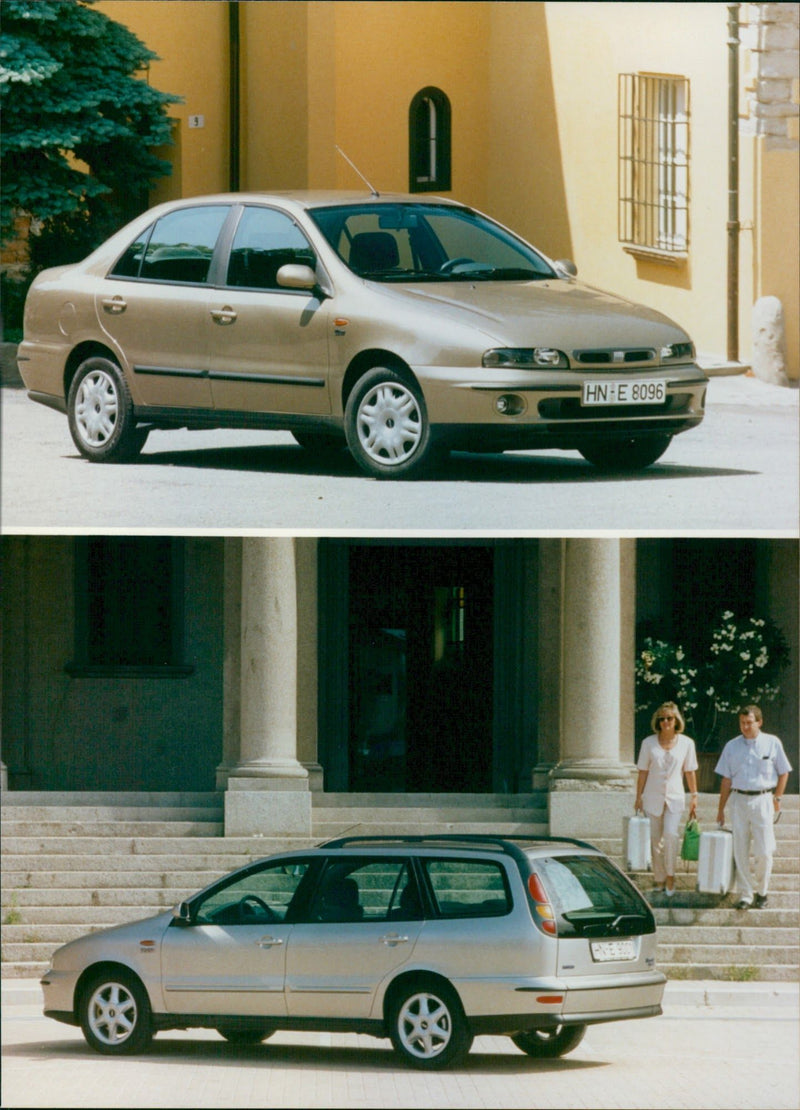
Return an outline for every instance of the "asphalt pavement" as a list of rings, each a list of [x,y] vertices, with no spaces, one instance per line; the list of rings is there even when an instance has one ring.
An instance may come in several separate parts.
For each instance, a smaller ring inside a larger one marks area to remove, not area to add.
[[[638,474],[603,474],[583,461],[576,452],[530,451],[491,455],[454,454],[431,480],[379,482],[360,473],[346,451],[332,463],[298,447],[288,433],[253,431],[152,431],[140,459],[125,465],[93,465],[79,457],[69,435],[66,417],[28,400],[23,389],[4,386],[0,400],[3,438],[0,468],[2,524],[5,531],[142,529],[170,532],[288,531],[324,535],[405,531],[420,535],[515,534],[626,532],[637,534],[797,535],[799,512],[798,388],[772,385],[744,374],[710,377],[706,417],[699,427],[677,436],[661,460]]]
[[[241,1048],[225,1043],[213,1030],[172,1031],[158,1035],[146,1056],[112,1059],[95,1054],[86,1045],[79,1030],[43,1018],[37,980],[5,980],[2,985],[2,1107],[47,1107],[294,1108],[422,1108],[480,1110],[530,1110],[534,1107],[679,1110],[796,1110],[800,1101],[800,1067],[797,1048],[800,1025],[799,986],[795,983],[669,982],[662,1017],[592,1026],[574,1053],[555,1061],[529,1059],[504,1036],[477,1037],[469,1056],[460,1067],[433,1073],[415,1071],[398,1062],[387,1041],[354,1034],[279,1033],[260,1046]]]

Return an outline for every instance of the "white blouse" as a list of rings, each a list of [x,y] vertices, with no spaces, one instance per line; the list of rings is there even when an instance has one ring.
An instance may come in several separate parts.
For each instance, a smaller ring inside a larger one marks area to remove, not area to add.
[[[637,763],[638,770],[647,770],[648,774],[642,796],[642,803],[646,812],[657,816],[662,814],[665,808],[679,812],[685,808],[685,797],[683,779],[684,772],[698,770],[698,764],[694,740],[681,733],[676,735],[676,742],[672,748],[666,749],[661,746],[656,735],[649,736],[643,741]]]

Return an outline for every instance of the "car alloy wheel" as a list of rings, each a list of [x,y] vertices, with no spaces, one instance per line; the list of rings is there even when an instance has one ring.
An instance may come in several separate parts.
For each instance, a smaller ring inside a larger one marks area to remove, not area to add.
[[[518,1033],[511,1037],[514,1044],[524,1052],[532,1057],[551,1058],[563,1056],[574,1049],[582,1040],[586,1031],[586,1025],[560,1025],[550,1029],[531,1030]]]
[[[391,1022],[391,1040],[396,1051],[415,1067],[432,1069],[445,1066],[467,1054],[472,1042],[472,1037],[456,994],[445,986],[437,985],[430,989],[418,987],[401,995],[394,1007]]]
[[[116,975],[112,973],[94,979],[84,992],[80,1008],[80,1022],[85,1037],[90,1046],[99,1052],[107,1054],[124,1054],[138,1052],[145,1048],[152,1036],[150,1008],[146,993],[138,980],[123,974]]]
[[[368,474],[378,477],[417,477],[431,461],[431,434],[423,398],[417,385],[396,371],[385,368],[375,368],[367,373],[355,386],[348,400],[345,415],[345,427],[348,445],[357,462]]]
[[[70,430],[75,444],[83,456],[92,461],[125,461],[134,457],[142,450],[148,434],[148,429],[136,428],[134,420],[133,405],[129,390],[121,371],[111,360],[95,356],[84,361],[78,369],[70,388],[68,398],[68,415]]]

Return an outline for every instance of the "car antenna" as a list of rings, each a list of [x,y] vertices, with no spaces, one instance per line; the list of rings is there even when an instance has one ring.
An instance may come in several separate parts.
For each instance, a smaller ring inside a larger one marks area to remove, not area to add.
[[[342,156],[361,179],[366,184],[370,191],[372,196],[376,198],[380,196],[379,192],[374,188],[366,178],[358,169],[352,161],[337,144],[335,147],[336,151]]]

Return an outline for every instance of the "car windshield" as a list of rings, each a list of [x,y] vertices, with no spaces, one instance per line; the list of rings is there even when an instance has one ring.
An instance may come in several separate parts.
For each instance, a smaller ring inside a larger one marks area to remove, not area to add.
[[[485,217],[465,207],[439,204],[384,204],[363,204],[312,209],[310,214],[331,246],[354,273],[381,282],[524,281],[540,280],[556,276],[548,262],[528,245]]]
[[[556,858],[540,858],[535,861],[535,869],[543,883],[557,917],[559,936],[577,936],[639,935],[655,931],[655,925],[648,905],[639,893],[609,861],[599,856],[563,856]]]

